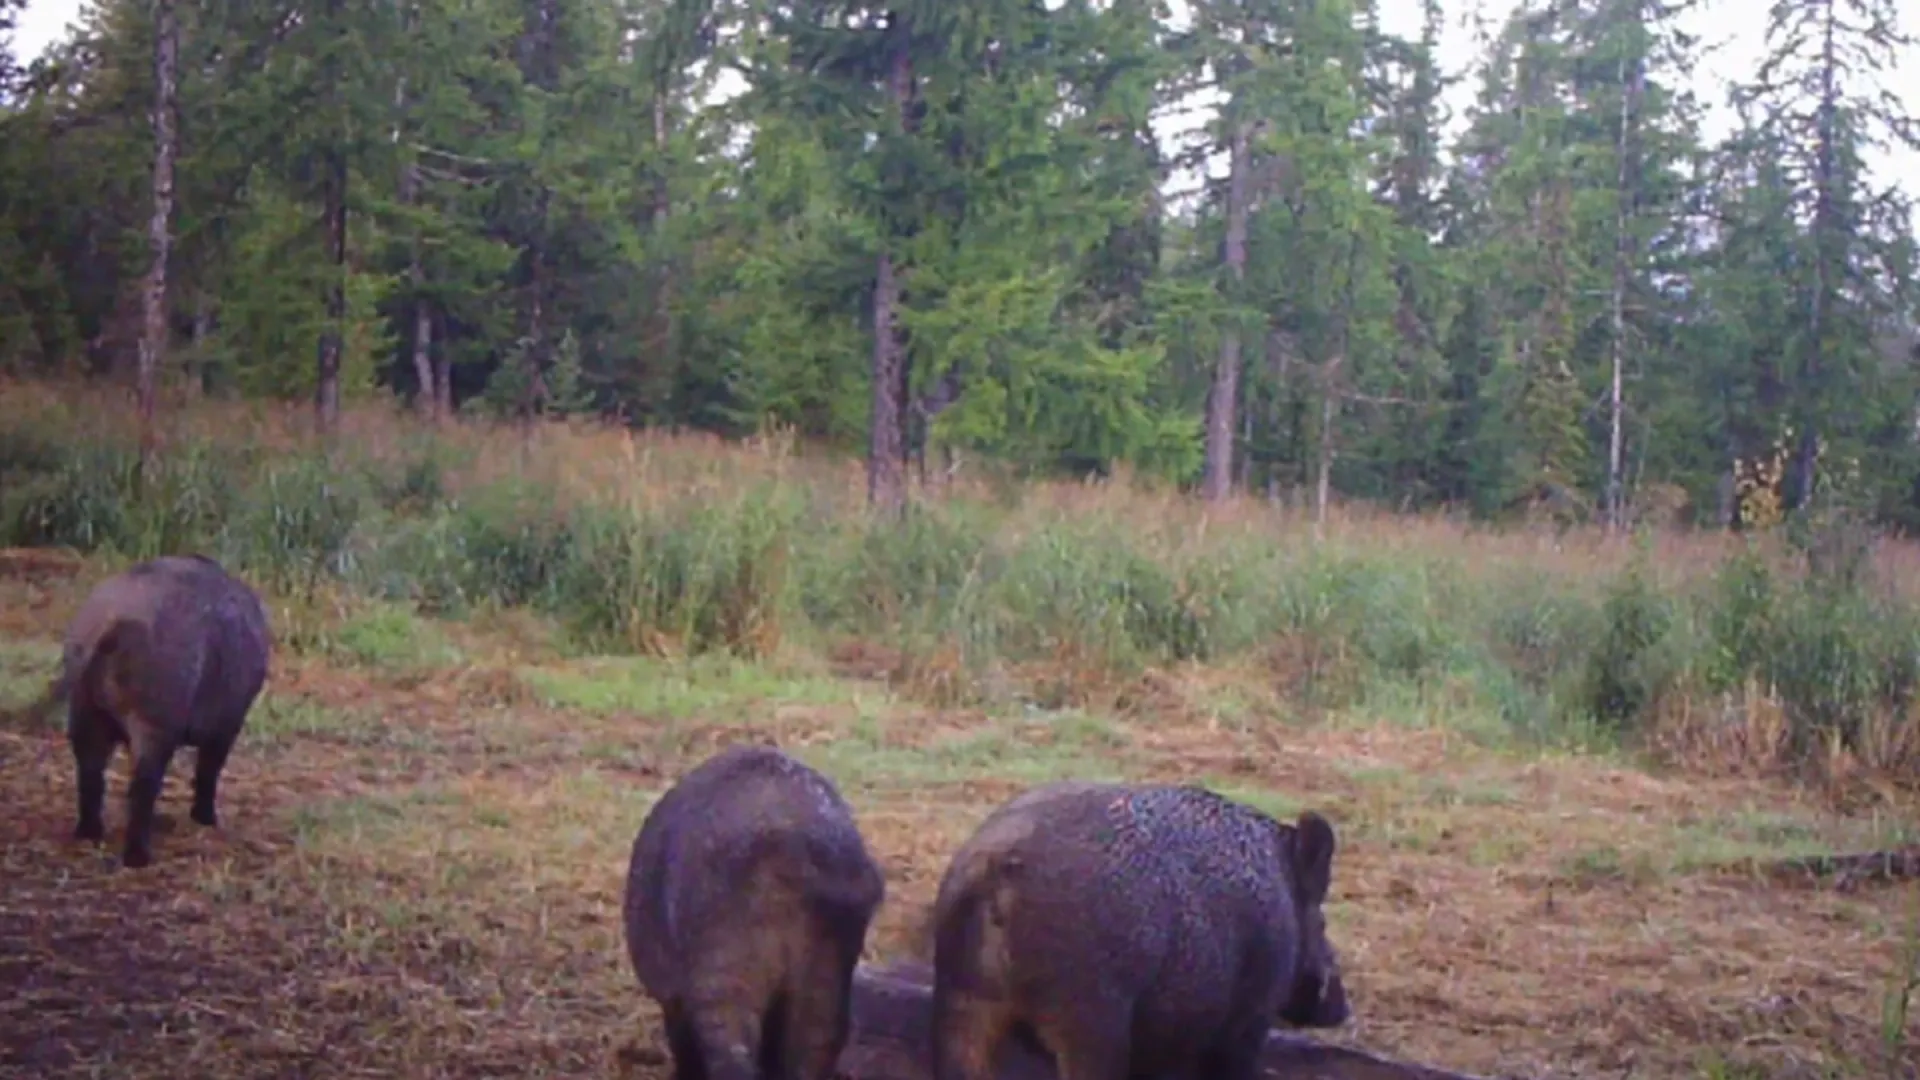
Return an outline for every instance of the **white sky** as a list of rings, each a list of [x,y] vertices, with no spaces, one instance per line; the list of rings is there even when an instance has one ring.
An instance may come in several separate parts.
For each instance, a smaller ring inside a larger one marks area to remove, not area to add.
[[[1727,82],[1749,75],[1756,67],[1764,47],[1764,14],[1768,0],[1708,0],[1683,23],[1683,28],[1701,38],[1713,51],[1696,64],[1694,89],[1707,108],[1704,134],[1710,141],[1726,133],[1733,117],[1725,104]],[[1441,66],[1451,75],[1471,70],[1480,54],[1473,23],[1476,16],[1495,29],[1516,4],[1516,0],[1444,0],[1445,26],[1440,51]],[[13,42],[14,53],[23,60],[35,58],[48,45],[66,35],[69,24],[76,19],[84,0],[28,0]],[[1920,197],[1920,153],[1900,148],[1888,153],[1873,152],[1867,161],[1876,180],[1896,179],[1913,194]],[[1885,74],[1885,86],[1901,99],[1909,113],[1920,118],[1920,48],[1907,48],[1898,60],[1908,75]],[[1376,0],[1386,30],[1416,36],[1420,23],[1420,0]],[[1470,77],[1454,85],[1447,100],[1453,111],[1452,129],[1457,132],[1477,88]],[[1894,0],[1902,30],[1920,36],[1920,0]],[[1161,126],[1163,139],[1198,122],[1191,114]],[[1191,178],[1173,180],[1175,188],[1190,186]]]

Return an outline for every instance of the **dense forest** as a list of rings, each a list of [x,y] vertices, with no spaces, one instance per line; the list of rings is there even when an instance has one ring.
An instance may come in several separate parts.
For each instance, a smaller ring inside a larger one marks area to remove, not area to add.
[[[1429,0],[1418,36],[1387,33],[1369,0],[894,0],[325,0],[321,3],[103,0],[86,7],[80,32],[31,64],[0,56],[0,372],[124,378],[149,412],[163,391],[309,399],[323,431],[356,396],[398,395],[429,424],[478,410],[509,418],[594,413],[628,423],[746,434],[774,424],[867,454],[870,498],[897,503],[921,471],[966,457],[1051,475],[1133,469],[1218,497],[1242,490],[1313,508],[1336,498],[1497,516],[1533,506],[1622,527],[1655,513],[1738,527],[1738,486],[1759,479],[1785,508],[1842,507],[1903,530],[1920,524],[1920,389],[1913,219],[1906,192],[1861,167],[1869,148],[1914,135],[1878,79],[1903,43],[1894,0],[1771,0],[1763,65],[1733,89],[1731,135],[1708,142],[1687,73],[1705,46],[1678,28],[1693,0],[1525,0],[1464,73],[1436,64],[1444,4]],[[1458,78],[1478,87],[1464,124],[1452,125],[1442,94]],[[1167,141],[1154,128],[1199,110],[1191,139]]]

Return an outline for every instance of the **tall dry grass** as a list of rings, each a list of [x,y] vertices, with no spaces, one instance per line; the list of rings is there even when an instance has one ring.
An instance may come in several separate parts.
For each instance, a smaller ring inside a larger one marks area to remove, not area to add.
[[[1135,479],[1018,484],[986,470],[955,476],[921,493],[904,521],[867,514],[862,465],[773,433],[737,444],[698,434],[638,433],[585,424],[517,428],[465,422],[434,432],[392,406],[350,409],[330,447],[313,437],[305,407],[202,401],[170,408],[160,477],[145,490],[136,485],[132,414],[121,396],[79,385],[0,383],[0,543],[67,546],[131,559],[188,547],[211,552],[282,595],[333,589],[450,618],[521,606],[557,617],[580,648],[668,653],[862,650],[892,673],[940,696],[1058,705],[1135,683],[1153,667],[1227,663],[1254,673],[1292,707],[1410,713],[1465,706],[1496,730],[1531,739],[1628,738],[1695,765],[1775,771],[1814,767],[1911,776],[1920,760],[1920,602],[1910,586],[1919,557],[1909,544],[1876,541],[1863,576],[1828,574],[1776,539],[1659,530],[1628,540],[1339,507],[1322,534],[1305,514],[1247,498],[1216,507]]]

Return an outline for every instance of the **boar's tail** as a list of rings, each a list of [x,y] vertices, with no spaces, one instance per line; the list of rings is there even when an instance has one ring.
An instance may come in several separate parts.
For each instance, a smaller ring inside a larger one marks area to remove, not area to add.
[[[79,682],[98,692],[104,680],[111,680],[110,697],[106,700],[115,700],[126,692],[126,672],[129,661],[145,650],[149,642],[148,626],[138,620],[122,617],[114,620],[95,638],[76,674],[68,676],[68,693],[73,682]]]
[[[135,619],[119,618],[114,620],[96,637],[84,663],[80,667],[79,679],[90,684],[105,676],[118,676],[128,655],[141,651],[148,641],[147,627]]]
[[[146,639],[146,627],[123,619],[116,619],[94,641],[77,666],[61,658],[60,673],[49,680],[38,698],[15,709],[0,709],[0,726],[31,726],[50,713],[72,693],[75,682],[91,682],[103,673],[113,657],[124,651],[131,638]]]
[[[67,699],[77,681],[94,679],[102,659],[120,650],[123,641],[121,628],[124,621],[116,621],[93,640],[79,664],[71,663],[63,656],[58,672],[35,700],[13,709],[0,709],[0,727],[32,727]]]
[[[827,921],[836,925],[851,924],[864,928],[884,896],[884,879],[863,854],[808,836],[803,839],[802,864],[804,868],[801,889],[809,904]]]

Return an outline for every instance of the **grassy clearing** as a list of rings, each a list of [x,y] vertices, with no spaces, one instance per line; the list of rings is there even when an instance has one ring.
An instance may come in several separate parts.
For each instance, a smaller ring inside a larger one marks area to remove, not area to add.
[[[869,954],[901,954],[950,852],[992,806],[1037,780],[1105,776],[1200,782],[1284,815],[1312,805],[1333,817],[1343,842],[1328,916],[1351,977],[1358,1021],[1335,1039],[1488,1075],[1912,1076],[1920,1027],[1900,1006],[1919,968],[1920,900],[1899,887],[1843,893],[1760,878],[1752,864],[1779,856],[1914,842],[1910,700],[1920,604],[1900,590],[1910,551],[1885,545],[1865,578],[1813,571],[1784,544],[1661,534],[1632,545],[1346,516],[1320,541],[1288,514],[1243,504],[1202,515],[1182,499],[1125,486],[954,484],[897,526],[867,520],[857,470],[782,447],[550,428],[521,439],[463,426],[428,438],[386,413],[356,413],[331,465],[310,456],[294,414],[208,404],[183,418],[158,489],[135,498],[117,404],[40,386],[0,385],[0,543],[68,544],[89,556],[0,562],[0,709],[31,698],[52,671],[60,630],[89,585],[134,557],[199,546],[262,583],[283,648],[223,787],[223,829],[209,833],[184,820],[190,754],[176,761],[152,872],[116,873],[112,851],[71,844],[72,774],[58,726],[0,731],[0,984],[22,988],[0,1011],[1,1071],[88,1076],[111,1061],[125,1075],[608,1075],[624,1047],[659,1039],[624,959],[617,914],[629,844],[652,798],[699,758],[740,739],[772,739],[831,773],[853,801],[890,882]],[[118,838],[125,755],[110,789],[109,835]]]
[[[228,771],[221,831],[186,823],[183,759],[164,794],[160,862],[141,876],[116,872],[112,850],[70,843],[71,769],[57,729],[0,731],[0,786],[16,813],[0,821],[0,958],[0,978],[23,989],[0,1007],[0,1032],[32,1032],[0,1065],[46,1076],[89,1075],[111,1059],[121,1075],[235,1077],[267,1070],[438,1077],[609,1074],[634,1046],[659,1048],[653,1013],[627,970],[617,917],[628,849],[643,813],[673,777],[725,742],[772,738],[826,769],[846,790],[888,874],[890,895],[867,950],[875,960],[916,950],[912,931],[952,850],[990,807],[1032,782],[1064,775],[1197,780],[1283,815],[1311,805],[1333,815],[1343,840],[1329,917],[1351,977],[1359,1019],[1336,1040],[1481,1074],[1594,1075],[1633,1066],[1660,1075],[1891,1077],[1912,1074],[1920,1028],[1899,1006],[1915,965],[1920,903],[1901,887],[1843,893],[1762,879],[1747,871],[1754,859],[1912,841],[1913,809],[1900,801],[1850,814],[1780,779],[1653,776],[1615,757],[1486,741],[1405,713],[1368,721],[1357,706],[1305,711],[1243,670],[1178,665],[1140,681],[1120,708],[925,703],[918,686],[830,673],[804,656],[604,657],[529,647],[525,626],[409,616],[408,632],[373,634],[394,656],[324,646],[286,653]],[[39,625],[16,624],[0,642],[1,706],[39,689],[64,617],[103,565],[56,583],[0,578],[0,608],[38,594]],[[368,609],[347,604],[313,640],[352,640]],[[108,826],[117,838],[125,764],[114,771]]]
[[[1881,779],[1920,776],[1920,600],[1903,591],[1915,553],[1904,545],[1845,548],[1846,530],[1789,541],[1666,533],[1617,544],[1586,535],[1477,530],[1442,521],[1343,516],[1321,540],[1289,513],[1249,502],[1203,512],[1187,499],[1125,483],[1008,485],[991,477],[957,481],[921,501],[902,523],[865,515],[857,466],[809,455],[777,439],[730,447],[709,439],[555,427],[525,433],[467,425],[432,433],[387,410],[356,412],[329,458],[301,434],[303,414],[260,405],[201,404],[179,416],[160,479],[136,493],[123,404],[95,392],[10,382],[0,386],[0,544],[71,546],[106,566],[168,550],[206,549],[275,592],[280,636],[293,651],[378,669],[390,680],[464,660],[456,626],[513,617],[528,625],[524,643],[554,656],[730,657],[810,670],[821,694],[826,667],[879,679],[933,707],[1152,709],[1154,674],[1194,664],[1239,673],[1196,706],[1257,723],[1260,716],[1401,718],[1418,727],[1444,722],[1491,745],[1639,748],[1708,773],[1804,773],[1855,796]],[[707,713],[710,703],[655,701],[652,679],[636,677],[624,708]],[[535,687],[555,702],[579,693],[558,673]]]

